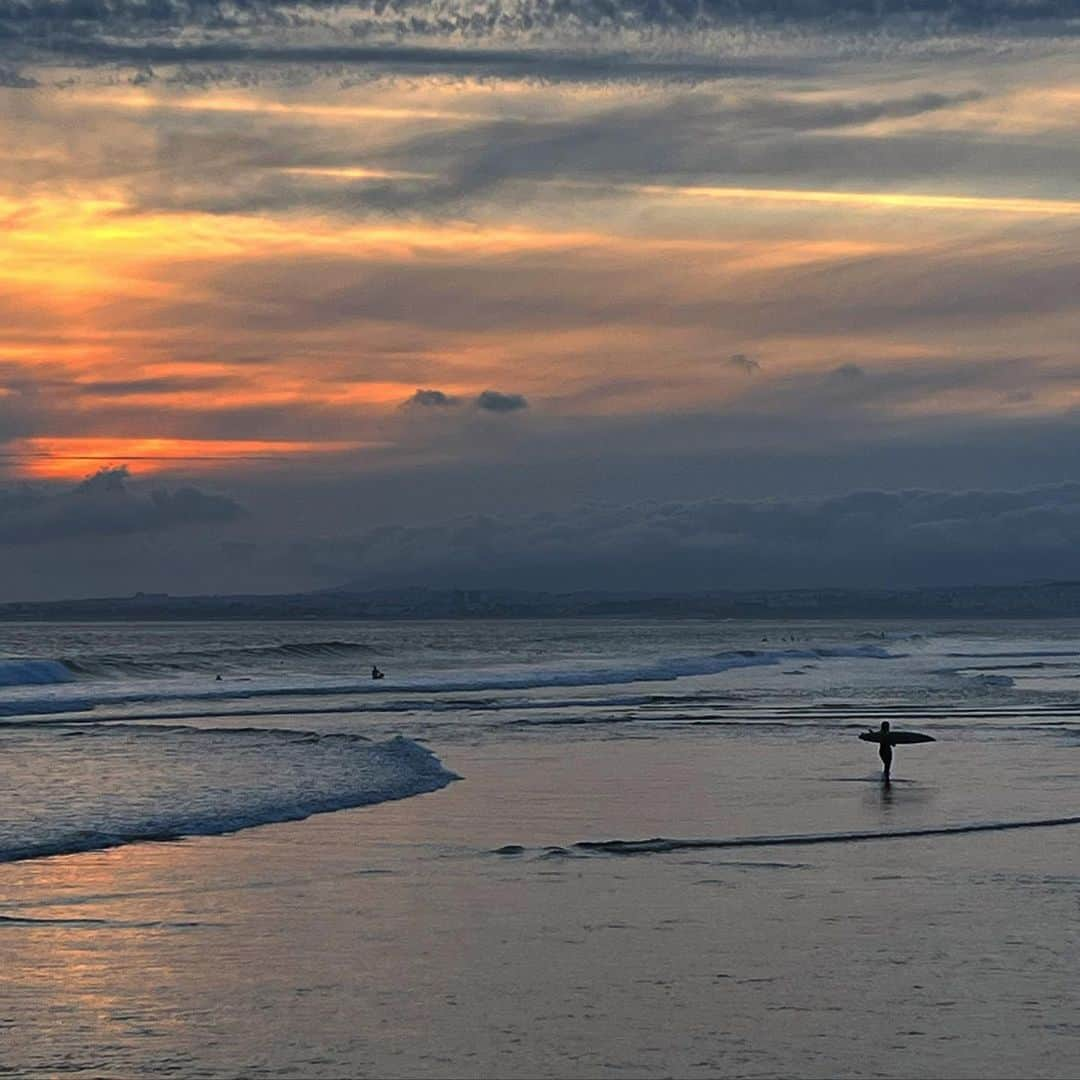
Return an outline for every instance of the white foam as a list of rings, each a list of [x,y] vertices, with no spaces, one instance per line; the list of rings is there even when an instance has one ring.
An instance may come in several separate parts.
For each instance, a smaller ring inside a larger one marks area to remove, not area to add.
[[[145,840],[216,834],[432,792],[456,779],[427,748],[400,736],[378,744],[354,735],[254,729],[212,731],[187,728],[90,727],[71,733],[27,729],[0,759],[0,781],[6,790],[20,790],[0,823],[0,862],[105,848]]]

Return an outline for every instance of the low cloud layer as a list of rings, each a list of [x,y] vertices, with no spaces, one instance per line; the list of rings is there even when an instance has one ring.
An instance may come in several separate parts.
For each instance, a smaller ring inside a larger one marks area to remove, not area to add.
[[[244,512],[231,498],[206,493],[191,487],[152,490],[146,493],[133,491],[126,468],[105,468],[69,490],[46,491],[27,486],[13,490],[0,490],[0,545],[25,545],[53,541],[77,542],[99,538],[151,532],[170,531],[196,525],[218,525],[237,520]]]
[[[295,553],[317,565],[320,573],[364,586],[412,584],[570,589],[702,590],[774,587],[871,586],[1016,582],[1052,576],[1080,576],[1080,484],[1064,484],[1021,491],[858,491],[841,497],[817,499],[707,500],[658,504],[586,507],[575,511],[524,515],[478,515],[422,526],[378,527],[352,540],[324,540],[301,545]]]

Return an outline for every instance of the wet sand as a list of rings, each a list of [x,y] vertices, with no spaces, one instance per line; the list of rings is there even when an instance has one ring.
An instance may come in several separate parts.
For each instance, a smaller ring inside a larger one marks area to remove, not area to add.
[[[1056,804],[1025,805],[1023,783],[963,786],[955,746],[900,757],[892,791],[876,784],[873,754],[845,742],[809,761],[790,741],[721,739],[702,735],[681,739],[585,738],[558,746],[537,739],[431,747],[464,780],[431,795],[221,836],[1,865],[4,978],[0,996],[0,1070],[26,1075],[495,1077],[704,1076],[1070,1077],[1080,1072],[1080,1024],[1075,1019],[1080,946],[1076,826],[850,843],[619,855],[574,848],[576,841],[895,829],[931,823],[1033,817],[1070,808],[1071,791],[1063,784]],[[992,781],[1015,748],[967,746],[964,761]]]

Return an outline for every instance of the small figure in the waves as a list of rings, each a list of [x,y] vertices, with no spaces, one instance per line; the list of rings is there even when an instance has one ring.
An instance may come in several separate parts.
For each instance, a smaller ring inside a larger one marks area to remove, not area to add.
[[[215,682],[216,681],[222,681],[222,676],[219,672],[216,676]]]
[[[371,678],[374,680],[382,679],[385,677],[385,673],[381,671],[378,667],[373,665],[371,672]]]

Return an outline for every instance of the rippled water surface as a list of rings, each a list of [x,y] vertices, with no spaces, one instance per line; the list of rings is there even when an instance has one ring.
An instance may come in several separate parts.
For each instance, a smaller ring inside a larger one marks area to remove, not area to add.
[[[8,973],[0,993],[1,1068],[45,1075],[701,1075],[1072,1076],[1080,1065],[1075,1012],[1078,884],[1074,853],[1080,815],[1080,625],[1065,622],[759,623],[576,621],[0,625],[0,922]],[[898,748],[892,785],[881,785],[876,750],[856,737],[883,719],[936,741]]]

